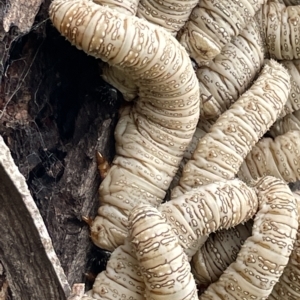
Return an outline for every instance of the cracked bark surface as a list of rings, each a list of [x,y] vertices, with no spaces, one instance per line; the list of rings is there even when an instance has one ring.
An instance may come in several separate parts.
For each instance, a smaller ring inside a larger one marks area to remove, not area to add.
[[[101,67],[96,61],[68,45],[48,21],[48,8],[51,1],[45,1],[41,6],[30,31],[26,34],[13,25],[7,33],[2,26],[6,2],[0,2],[0,55],[1,59],[0,70],[0,134],[11,151],[15,162],[26,181],[34,200],[38,207],[49,232],[55,249],[70,284],[81,282],[91,285],[93,274],[99,273],[105,266],[109,253],[94,246],[89,238],[88,226],[81,219],[81,215],[95,215],[98,205],[98,189],[100,181],[95,158],[95,150],[100,151],[110,162],[114,155],[114,146],[113,133],[118,115],[117,111],[121,103],[120,93],[100,79]],[[7,224],[1,219],[0,226],[12,226],[11,222]],[[88,279],[83,273],[90,273]],[[0,255],[0,261],[4,258]]]

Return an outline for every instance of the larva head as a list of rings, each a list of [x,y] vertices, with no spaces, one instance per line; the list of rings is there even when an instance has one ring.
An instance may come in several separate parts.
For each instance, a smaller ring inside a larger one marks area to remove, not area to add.
[[[123,244],[123,242],[127,235],[127,232],[126,232],[121,229],[118,230],[118,227],[108,221],[108,219],[98,216],[91,222],[90,228],[90,232],[91,238],[94,244],[99,247],[105,249],[109,251],[113,251],[119,245]]]

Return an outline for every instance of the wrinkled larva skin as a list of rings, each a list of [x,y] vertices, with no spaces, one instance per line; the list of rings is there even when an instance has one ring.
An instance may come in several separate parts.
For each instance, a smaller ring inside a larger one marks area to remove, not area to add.
[[[245,159],[238,173],[239,178],[246,182],[250,182],[263,176],[271,175],[281,179],[287,183],[290,182],[295,182],[300,180],[300,152],[299,147],[300,135],[300,131],[296,130],[297,131],[289,131],[282,135],[278,136],[274,139],[265,137],[260,140],[253,148],[252,150]]]
[[[244,224],[239,224],[238,226],[227,229],[219,230],[214,233],[210,234],[204,245],[196,252],[191,261],[192,272],[198,285],[206,288],[210,284],[218,280],[224,271],[231,263],[235,261],[240,250],[245,241],[251,234],[253,224],[253,220],[250,220]]]
[[[157,209],[150,206],[139,205],[131,213],[129,217],[129,233],[133,247],[136,253],[140,268],[140,272],[142,273],[146,287],[145,299],[161,300],[170,299],[176,300],[185,299],[198,299],[196,285],[192,275],[188,258],[179,243],[178,238],[174,233],[170,225],[166,222],[164,217]]]
[[[221,295],[227,295],[233,299],[266,299],[271,293],[274,286],[279,279],[287,263],[295,242],[298,225],[298,210],[295,198],[287,185],[282,181],[273,177],[265,177],[256,184],[256,189],[258,193],[259,205],[258,212],[254,219],[254,223],[251,237],[246,240],[238,255],[236,261],[229,266],[217,282],[210,285],[204,293],[200,296],[199,300],[211,300],[224,299]]]
[[[286,5],[275,1],[268,1],[267,4],[263,5],[263,15],[265,27],[265,40],[267,47],[269,53],[271,58],[275,58],[279,60],[285,60],[300,59],[300,5],[292,6],[284,6]]]
[[[232,40],[224,46],[219,54],[207,65],[198,68],[196,73],[199,81],[200,88],[201,118],[215,118],[219,116],[229,108],[251,85],[254,78],[261,69],[264,62],[264,49],[259,26],[254,18],[241,32],[238,36],[232,38]]]
[[[105,271],[98,275],[92,290],[88,292],[86,297],[94,298],[83,298],[84,300],[97,299],[129,299],[137,299],[145,293],[153,299],[157,289],[161,292],[162,296],[168,294],[171,298],[166,299],[184,299],[183,295],[190,295],[185,299],[194,299],[194,294],[195,283],[190,272],[189,260],[201,244],[202,238],[212,232],[221,228],[228,228],[252,217],[257,211],[258,200],[255,191],[239,180],[234,180],[225,182],[218,182],[192,190],[183,197],[175,199],[163,204],[156,209],[150,205],[140,204],[138,208],[133,210],[130,215],[129,224],[130,239],[137,250],[133,251],[126,238],[125,245],[118,247],[112,254]],[[176,277],[179,281],[172,287],[161,284],[165,277],[170,284],[170,273],[167,262],[163,267],[162,262],[167,254],[170,263],[174,268],[174,272],[182,271],[182,276]],[[151,278],[152,282],[146,282],[146,287],[141,282],[141,277],[145,279],[145,276]],[[153,274],[165,272],[164,276],[159,277],[159,282],[154,283],[157,279]],[[148,255],[156,256],[148,261]]]
[[[290,88],[290,80],[289,75],[285,69],[277,62],[270,60],[264,67],[259,77],[249,89],[225,112],[221,116],[211,127],[209,132],[201,139],[200,139],[192,157],[183,168],[182,176],[177,187],[172,190],[172,197],[176,197],[196,186],[203,185],[223,179],[227,180],[234,178],[239,170],[242,163],[252,148],[275,121],[287,100]]]
[[[245,226],[241,225],[238,226],[229,230],[223,230],[216,232],[214,236],[210,235],[204,246],[200,249],[193,258],[192,265],[192,270],[197,282],[203,285],[208,285],[218,279],[229,264],[235,261],[241,245],[245,245],[245,241],[251,234],[251,230],[253,226],[252,222],[248,221]],[[271,300],[299,300],[300,282],[299,280],[300,276],[299,264],[300,256],[300,232],[298,226],[298,230],[295,243],[287,265],[284,270],[278,282],[274,287],[272,292],[268,299]],[[297,192],[292,194],[296,201],[298,212],[298,221],[300,214],[300,196]]]
[[[138,17],[146,20],[151,23],[158,25],[162,27],[176,37],[177,32],[184,26],[188,19],[190,15],[193,8],[197,5],[198,1],[196,0],[187,0],[183,1],[179,0],[167,0],[163,1],[157,0],[140,0],[138,5],[137,14]]]
[[[290,114],[289,114],[282,118],[277,120],[269,130],[269,134],[274,138],[278,136],[283,135],[290,131],[300,130],[300,110],[297,110]]]
[[[125,238],[124,245],[118,247],[112,254],[107,264],[106,271],[102,272],[97,276],[93,286],[93,289],[87,292],[86,295],[81,298],[81,300],[86,300],[103,299],[110,300],[114,299],[117,300],[121,299],[128,300],[144,300],[144,294],[146,289],[138,261],[137,260],[136,255],[129,240]]]
[[[210,233],[223,228],[229,228],[235,226],[252,218],[256,211],[258,201],[255,194],[251,188],[241,181],[237,180],[223,181],[217,182],[195,188],[178,197],[159,206],[158,209],[172,228],[178,237],[180,244],[187,254],[190,260],[195,253],[203,244]]]
[[[282,275],[279,281],[275,286],[272,293],[268,299],[271,300],[277,300],[281,299],[290,300],[298,300],[300,296],[300,270],[299,266],[300,258],[300,227],[298,227],[297,235],[293,250],[290,256],[289,261],[287,266],[284,270]],[[299,192],[293,193],[293,194],[297,202],[298,208],[298,217],[300,214],[300,196]]]
[[[115,130],[116,152],[112,167],[101,184],[99,189],[101,204],[98,214],[91,229],[91,236],[96,245],[107,250],[112,250],[123,242],[127,234],[127,215],[137,203],[149,203],[155,206],[160,204],[176,172],[185,150],[190,142],[195,130],[199,115],[199,91],[198,82],[189,58],[186,52],[170,34],[159,28],[135,17],[125,15],[87,0],[54,0],[50,7],[50,17],[55,27],[73,44],[78,48],[93,56],[97,57],[122,70],[139,85],[139,97],[132,108],[123,112]]]
[[[180,42],[187,50],[190,56],[200,65],[204,64],[211,60],[222,51],[221,50],[232,38],[240,33],[252,19],[261,6],[266,1],[262,0],[235,0],[229,2],[225,0],[201,0],[193,10],[188,21],[184,27],[179,38]]]

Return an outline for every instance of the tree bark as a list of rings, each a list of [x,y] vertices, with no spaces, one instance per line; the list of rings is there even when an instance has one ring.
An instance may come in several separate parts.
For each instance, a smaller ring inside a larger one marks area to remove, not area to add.
[[[10,3],[0,3],[0,17],[1,21],[0,32],[0,56],[2,60],[0,66],[0,134],[9,148],[16,164],[25,178],[33,198],[38,208],[50,235],[53,245],[70,285],[76,282],[85,282],[88,288],[91,284],[83,274],[87,272],[97,273],[104,269],[109,253],[93,246],[89,238],[88,226],[82,221],[82,215],[94,217],[99,204],[97,191],[100,183],[95,157],[96,150],[100,152],[110,161],[114,155],[114,130],[118,117],[118,109],[121,103],[121,97],[117,91],[100,79],[101,63],[73,47],[53,28],[48,18],[48,9],[50,1],[43,2],[32,26],[17,22],[20,11],[32,19],[35,10],[22,9],[22,0],[18,11],[15,0],[12,13],[5,9]],[[0,227],[13,228],[13,219],[7,220],[0,217]],[[4,252],[0,250],[0,261],[5,261]],[[10,23],[21,27],[12,26],[9,30]],[[34,9],[38,2],[34,1]],[[5,269],[9,275],[11,270]]]
[[[9,150],[0,136],[0,176],[1,180],[0,193],[0,218],[2,225],[0,228],[0,254],[2,258],[2,262],[7,271],[11,289],[15,298],[24,300],[35,299],[66,299],[70,292],[70,288],[53,248],[52,243],[40,214],[27,187],[25,180],[14,163]]]

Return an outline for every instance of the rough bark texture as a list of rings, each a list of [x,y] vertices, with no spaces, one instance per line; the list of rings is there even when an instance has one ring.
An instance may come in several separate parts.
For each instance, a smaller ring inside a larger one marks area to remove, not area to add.
[[[100,79],[101,67],[96,59],[89,57],[70,45],[60,36],[47,19],[50,1],[43,2],[30,31],[24,35],[22,28],[11,27],[6,33],[2,24],[8,3],[0,2],[0,85],[0,132],[11,151],[15,162],[26,179],[32,195],[39,209],[51,237],[55,249],[70,284],[77,282],[87,282],[84,272],[97,273],[103,269],[109,254],[93,246],[89,238],[88,226],[82,221],[81,215],[95,216],[98,205],[98,187],[100,182],[95,159],[95,150],[99,151],[110,161],[114,155],[114,143],[113,134],[121,101],[120,94]],[[12,224],[5,224],[0,218],[0,226],[12,226]]]
[[[0,193],[0,219],[4,226],[0,226],[0,254],[2,258],[2,263],[6,267],[11,289],[15,298],[24,300],[29,299],[59,299],[64,300],[71,291],[57,256],[54,251],[50,237],[35,203],[28,189],[24,176],[21,175],[12,158],[9,149],[4,143],[2,137],[0,137],[0,176],[1,180]]]

